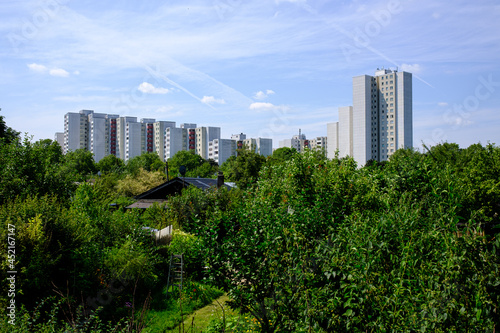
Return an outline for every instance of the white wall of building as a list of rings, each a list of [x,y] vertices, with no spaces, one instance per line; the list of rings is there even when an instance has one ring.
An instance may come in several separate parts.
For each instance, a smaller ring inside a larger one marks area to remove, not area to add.
[[[174,156],[177,152],[183,150],[187,150],[187,143],[186,139],[187,135],[187,129],[183,128],[167,127],[165,131],[165,153],[164,160],[166,161],[170,158]]]
[[[360,166],[364,165],[372,157],[371,149],[372,129],[371,116],[372,96],[371,92],[372,84],[372,77],[365,75],[353,77],[353,85],[352,130],[352,155],[356,161]],[[342,138],[346,136],[339,134],[339,150],[342,149]],[[342,121],[340,121],[339,131],[342,133],[343,129]],[[340,156],[345,156],[341,154]]]
[[[343,124],[338,129],[338,141],[339,157],[342,158],[348,156],[353,156],[353,106],[348,106],[346,107],[339,107],[339,124]]]
[[[107,151],[106,143],[106,139],[107,123],[106,114],[98,113],[92,113],[88,115],[89,123],[89,150],[94,156],[95,163],[99,161],[106,156],[106,149]]]
[[[171,121],[158,121],[154,123],[154,150],[159,156],[162,161],[165,161],[165,147],[166,143],[165,140],[166,136],[165,136],[167,127],[168,128],[175,128],[176,123]]]
[[[125,126],[125,161],[126,161],[142,154],[142,130],[143,124],[135,122],[127,122]]]
[[[332,123],[328,123],[327,126],[327,158],[331,159],[335,158],[336,151],[338,150],[338,143],[339,137],[338,139],[339,127],[339,122],[334,122]]]

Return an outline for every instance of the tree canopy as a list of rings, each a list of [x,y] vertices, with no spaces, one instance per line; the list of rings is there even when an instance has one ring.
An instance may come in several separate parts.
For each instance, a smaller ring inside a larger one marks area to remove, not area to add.
[[[180,176],[179,169],[182,165],[186,167],[186,177],[192,177],[213,178],[218,168],[217,164],[206,160],[192,151],[179,151],[172,157],[168,161],[169,177],[172,178]]]
[[[1,114],[0,116],[0,145],[3,140],[6,143],[10,143],[20,138],[20,133],[11,128],[11,127],[7,126],[3,116]],[[0,110],[1,112],[1,107]]]

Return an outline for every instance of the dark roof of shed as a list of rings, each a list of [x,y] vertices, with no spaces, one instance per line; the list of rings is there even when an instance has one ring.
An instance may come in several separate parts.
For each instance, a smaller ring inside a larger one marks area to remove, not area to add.
[[[167,196],[176,194],[180,193],[182,189],[191,185],[196,187],[202,190],[206,190],[212,187],[217,187],[217,179],[203,178],[193,178],[189,177],[183,178],[176,177],[154,188],[140,194],[134,198],[138,200],[145,199],[166,199]],[[235,186],[231,183],[227,183],[227,181],[224,185],[227,189],[231,189]]]
[[[166,200],[156,199],[141,199],[143,200],[139,200],[132,204],[126,207],[126,209],[136,208],[145,209],[149,208],[155,204],[156,203],[161,204],[166,202]]]

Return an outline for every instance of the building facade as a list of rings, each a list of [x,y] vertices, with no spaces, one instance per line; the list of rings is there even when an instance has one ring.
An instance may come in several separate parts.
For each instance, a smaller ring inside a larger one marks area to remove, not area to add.
[[[412,73],[388,69],[378,69],[374,76],[364,75],[353,77],[353,105],[339,108],[339,122],[327,124],[328,147],[327,152],[328,157],[333,157],[338,149],[339,157],[352,156],[359,165],[364,165],[368,160],[385,161],[399,148],[409,148],[413,146],[412,99]]]
[[[285,139],[280,141],[279,143],[279,147],[282,148],[284,147],[293,148],[297,150],[298,153],[306,151],[304,150],[310,148],[310,141],[307,139],[305,134],[302,134],[300,129],[299,128],[299,133],[298,135],[294,135],[291,139]]]
[[[153,133],[154,131],[154,147],[153,151],[155,151],[160,157],[162,161],[165,161],[166,149],[166,132],[167,128],[175,128],[176,123],[171,121],[158,121],[154,123]]]
[[[327,137],[325,136],[321,137],[317,137],[311,140],[310,141],[310,149],[313,150],[321,150],[326,153],[327,149]]]
[[[215,159],[220,165],[239,149],[243,149],[245,145],[252,147],[258,153],[265,156],[272,154],[272,140],[263,138],[247,139],[244,133],[233,135],[231,139],[220,139],[221,128],[217,127],[198,127],[193,123],[182,123],[179,128],[175,127],[176,123],[171,121],[156,121],[156,119],[144,118],[139,121],[134,117],[96,113],[92,110],[82,110],[77,113],[67,113],[64,117],[64,133],[59,133],[57,136],[65,153],[79,149],[85,149],[92,152],[96,162],[109,155],[114,155],[122,160],[127,161],[144,153],[157,153],[162,161],[166,161],[182,150],[193,151],[205,159]]]

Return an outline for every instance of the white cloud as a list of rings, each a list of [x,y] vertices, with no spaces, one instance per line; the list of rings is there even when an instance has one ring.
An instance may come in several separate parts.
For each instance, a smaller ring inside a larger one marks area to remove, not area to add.
[[[224,104],[226,103],[224,99],[217,99],[212,96],[203,96],[203,98],[201,100],[202,103],[209,104],[215,104],[213,103],[220,104]]]
[[[34,63],[27,65],[29,69],[35,72],[42,73],[48,70],[46,66]]]
[[[418,64],[402,64],[399,69],[402,71],[404,71],[409,72],[414,74],[418,74],[422,72],[422,67]]]
[[[285,112],[289,110],[289,107],[284,105],[275,105],[271,103],[263,102],[255,102],[250,104],[249,109],[257,112],[271,110],[280,110]]]
[[[60,77],[68,77],[70,73],[65,70],[60,68],[53,68],[55,69],[51,69],[49,72],[50,75]]]
[[[276,93],[272,90],[267,89],[266,92],[260,91],[254,94],[253,98],[259,100],[267,98],[270,95],[272,95]]]
[[[29,69],[35,72],[40,73],[46,73],[48,70],[49,75],[60,77],[67,77],[71,74],[70,73],[63,69],[59,68],[54,68],[49,70],[46,66],[34,63],[27,65]]]
[[[272,103],[258,102],[254,102],[256,103],[252,103],[249,107],[250,110],[257,110],[257,111],[269,109],[273,109],[275,107]]]
[[[155,87],[151,84],[147,82],[144,82],[139,85],[138,90],[144,93],[151,94],[165,94],[169,92],[170,92],[168,88]]]
[[[448,106],[448,103],[446,102],[440,102],[439,101],[438,106],[444,107]]]

